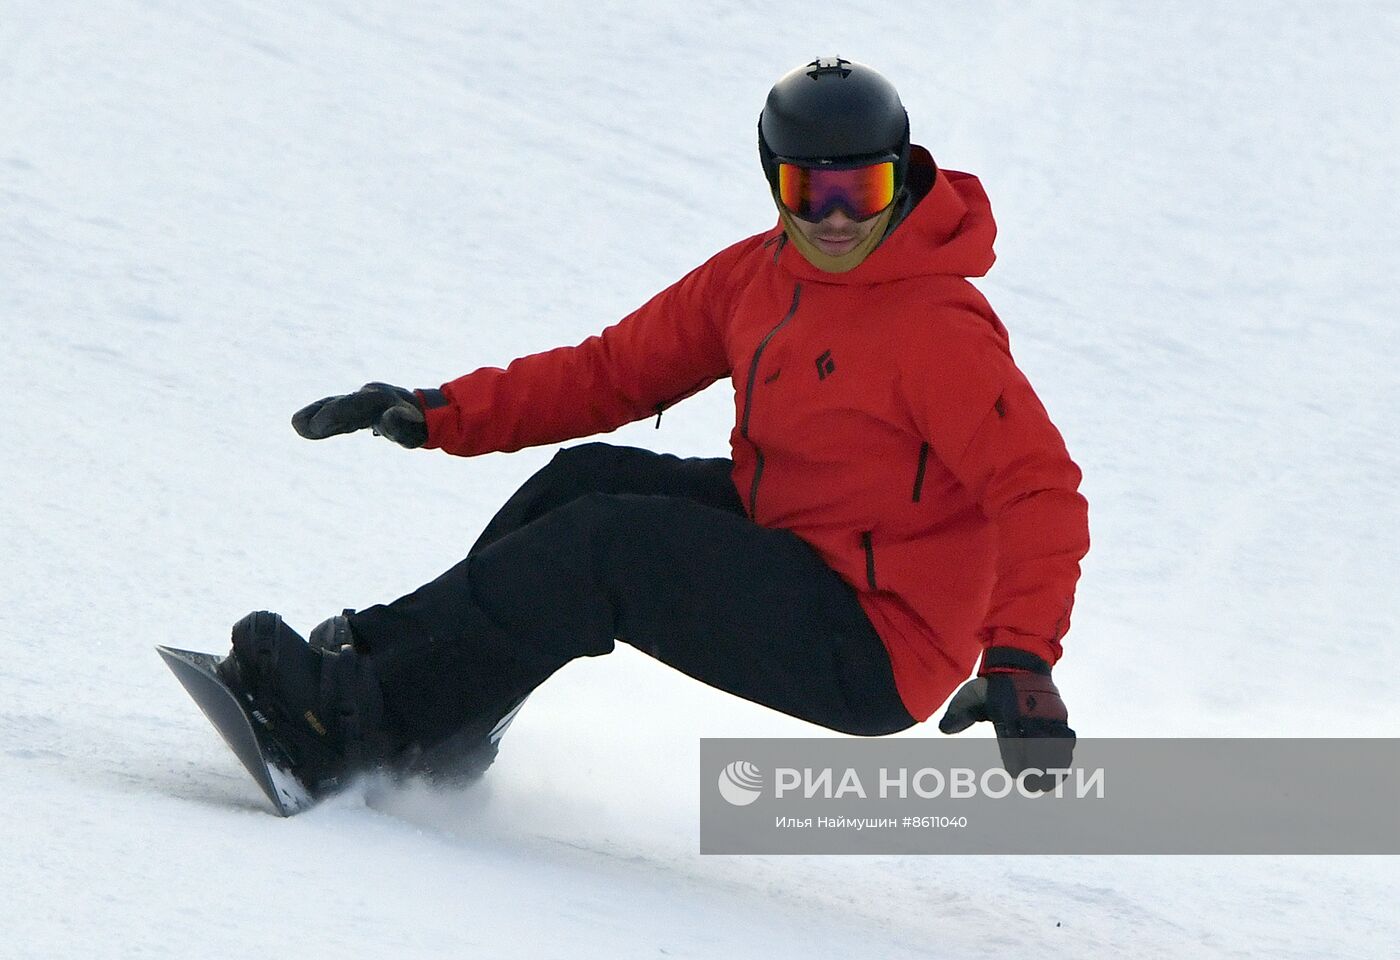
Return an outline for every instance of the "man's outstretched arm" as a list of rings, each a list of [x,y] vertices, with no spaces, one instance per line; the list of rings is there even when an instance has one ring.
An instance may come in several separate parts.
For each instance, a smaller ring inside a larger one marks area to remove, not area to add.
[[[314,439],[370,428],[404,446],[437,449],[463,456],[519,449],[604,433],[651,415],[730,374],[722,330],[731,272],[754,239],[721,252],[611,327],[581,343],[519,358],[504,368],[485,367],[433,389],[410,390],[370,383],[355,393],[317,401],[295,414],[292,424],[302,436]]]

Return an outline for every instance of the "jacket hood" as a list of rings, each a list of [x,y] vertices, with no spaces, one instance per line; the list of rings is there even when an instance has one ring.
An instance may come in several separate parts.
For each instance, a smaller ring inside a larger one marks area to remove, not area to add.
[[[812,266],[793,244],[785,242],[778,263],[800,280],[844,284],[870,284],[921,276],[979,277],[985,275],[995,261],[993,247],[996,231],[989,200],[978,178],[971,174],[936,168],[927,149],[916,145],[911,150],[911,181],[917,182],[919,171],[934,174],[933,184],[877,248],[856,267],[844,273],[832,273]],[[784,232],[780,222],[774,235]]]

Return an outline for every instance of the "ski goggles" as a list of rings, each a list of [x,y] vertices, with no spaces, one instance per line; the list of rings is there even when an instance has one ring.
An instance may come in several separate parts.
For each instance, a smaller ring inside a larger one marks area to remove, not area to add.
[[[793,216],[811,222],[820,222],[838,208],[844,209],[850,217],[858,221],[870,218],[881,212],[893,202],[895,191],[895,164],[892,160],[845,169],[812,168],[785,162],[778,163],[778,196],[781,203]]]

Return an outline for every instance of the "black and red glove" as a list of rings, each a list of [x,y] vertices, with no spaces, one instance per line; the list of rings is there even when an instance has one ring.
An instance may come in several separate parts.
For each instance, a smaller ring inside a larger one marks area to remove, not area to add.
[[[1017,777],[1026,769],[1050,770],[1070,768],[1076,737],[1067,723],[1068,712],[1050,675],[1050,666],[1036,655],[1015,648],[995,647],[985,650],[978,676],[964,684],[953,696],[939,725],[941,733],[955,734],[982,720],[993,723],[1003,764],[1008,773]],[[1025,779],[1026,786],[1039,790],[1052,790],[1058,777],[1034,774]]]
[[[351,394],[324,398],[299,410],[293,415],[292,424],[298,434],[309,439],[320,439],[364,429],[370,429],[404,447],[417,448],[426,443],[428,433],[422,405],[413,390],[372,381]]]

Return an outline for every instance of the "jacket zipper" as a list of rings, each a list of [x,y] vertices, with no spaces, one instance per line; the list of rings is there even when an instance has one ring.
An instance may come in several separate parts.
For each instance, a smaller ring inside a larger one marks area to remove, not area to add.
[[[871,531],[865,531],[860,535],[866,559],[866,579],[871,590],[877,590],[875,562],[873,547],[873,535]]]
[[[912,497],[912,501],[916,503],[920,501],[922,488],[925,476],[930,448],[929,442],[925,442],[921,445],[918,464]]]
[[[685,392],[657,404],[652,408],[656,416],[655,429],[659,429],[663,412],[683,400],[688,398],[707,386],[710,381],[701,381]]]
[[[760,358],[771,340],[782,327],[794,316],[800,300],[801,284],[797,283],[794,287],[792,302],[788,310],[779,323],[770,330],[756,348],[751,364],[746,386],[744,412],[740,430],[740,434],[745,440],[749,440],[749,425],[752,408],[754,390]],[[764,454],[757,446],[753,444],[756,456],[755,470],[749,494],[748,513],[751,519],[756,519],[756,499],[765,461]]]

